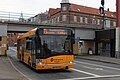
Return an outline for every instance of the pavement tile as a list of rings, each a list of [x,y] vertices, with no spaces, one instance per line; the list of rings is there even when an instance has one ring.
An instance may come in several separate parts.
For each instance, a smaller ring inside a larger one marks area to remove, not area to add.
[[[0,80],[27,80],[27,79],[13,68],[8,58],[9,57],[6,57],[0,56]]]

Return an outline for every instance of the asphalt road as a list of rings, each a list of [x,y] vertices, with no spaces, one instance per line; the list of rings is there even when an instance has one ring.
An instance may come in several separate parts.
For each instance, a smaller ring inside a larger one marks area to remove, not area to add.
[[[17,60],[16,55],[16,48],[11,47],[8,51],[8,55],[10,56],[10,59],[14,68],[17,69],[18,72],[29,80],[120,80],[120,65],[107,63],[100,62],[94,61],[85,60],[77,58],[76,60],[75,58],[75,67],[74,69],[64,70],[59,70],[45,71],[37,72],[29,68],[29,67],[22,63]]]

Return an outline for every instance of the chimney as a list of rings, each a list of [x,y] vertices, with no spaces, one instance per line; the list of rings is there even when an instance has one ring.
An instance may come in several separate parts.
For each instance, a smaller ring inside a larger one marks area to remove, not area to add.
[[[109,11],[109,8],[107,8],[107,11]]]

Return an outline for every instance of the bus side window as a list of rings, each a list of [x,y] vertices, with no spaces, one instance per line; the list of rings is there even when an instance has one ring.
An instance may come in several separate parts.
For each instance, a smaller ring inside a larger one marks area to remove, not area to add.
[[[32,47],[32,40],[33,39],[30,38],[26,39],[26,49],[29,53],[31,51]]]
[[[32,46],[32,54],[35,54],[35,38],[33,38],[32,42],[31,46],[32,44],[31,48]]]

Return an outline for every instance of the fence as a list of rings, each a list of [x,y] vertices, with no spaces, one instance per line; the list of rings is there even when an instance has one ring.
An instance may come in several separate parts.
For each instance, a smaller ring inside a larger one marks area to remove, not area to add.
[[[13,21],[17,22],[26,21],[30,18],[36,16],[33,14],[22,13],[10,12],[0,11],[0,21]]]

